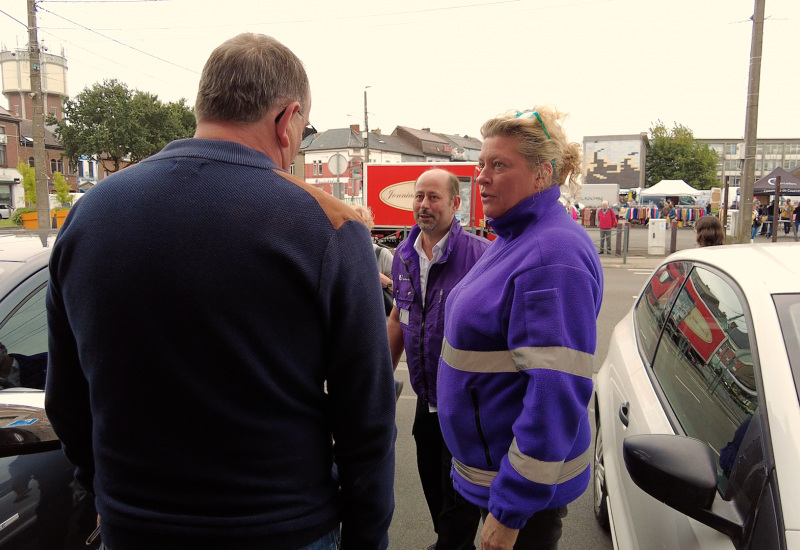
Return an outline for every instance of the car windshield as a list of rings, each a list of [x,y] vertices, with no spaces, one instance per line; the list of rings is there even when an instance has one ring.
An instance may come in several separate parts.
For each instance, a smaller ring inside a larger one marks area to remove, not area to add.
[[[773,296],[773,300],[776,306],[780,322],[781,328],[795,383],[795,388],[798,395],[798,399],[800,399],[800,294],[782,294]]]

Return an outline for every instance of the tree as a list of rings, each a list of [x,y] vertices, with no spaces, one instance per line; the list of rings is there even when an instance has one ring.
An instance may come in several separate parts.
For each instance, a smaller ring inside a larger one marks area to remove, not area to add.
[[[695,139],[691,130],[686,126],[676,123],[672,129],[667,129],[663,122],[659,121],[650,128],[650,147],[647,154],[646,169],[646,183],[649,188],[664,179],[681,179],[696,189],[709,189],[719,184],[716,173],[718,157],[717,153],[706,144]]]
[[[79,158],[84,155],[98,159],[106,171],[113,172],[119,171],[123,163],[136,163],[157,152],[172,140],[189,137],[194,134],[195,126],[193,110],[187,106],[185,98],[177,102],[162,103],[155,94],[129,89],[127,85],[116,80],[106,80],[102,84],[96,83],[64,103],[62,121],[50,116],[47,123],[56,125],[54,133],[61,141],[65,149],[64,155],[71,164],[76,164]]]
[[[60,204],[64,205],[71,201],[70,189],[69,185],[61,172],[56,171],[54,174],[54,187],[57,200]]]
[[[22,175],[22,184],[24,191],[24,200],[26,204],[32,205],[36,205],[36,192],[35,169],[24,162],[20,161],[17,167],[17,171]]]

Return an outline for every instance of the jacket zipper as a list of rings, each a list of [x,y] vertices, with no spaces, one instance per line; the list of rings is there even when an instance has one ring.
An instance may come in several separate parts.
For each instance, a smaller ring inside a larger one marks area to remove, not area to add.
[[[471,388],[470,391],[473,403],[476,428],[484,450],[486,460],[489,467],[493,466],[488,444],[483,431],[480,418],[480,411],[477,390],[476,388]]]

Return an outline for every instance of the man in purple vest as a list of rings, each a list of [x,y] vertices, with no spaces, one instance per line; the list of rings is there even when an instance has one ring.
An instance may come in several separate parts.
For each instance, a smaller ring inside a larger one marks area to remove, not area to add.
[[[456,494],[450,479],[451,455],[443,440],[437,412],[437,372],[442,343],[446,300],[451,290],[471,268],[489,245],[487,240],[464,231],[455,216],[461,204],[458,177],[444,169],[432,169],[422,174],[414,185],[413,214],[417,224],[406,239],[396,249],[392,269],[395,306],[388,321],[388,330],[393,362],[395,369],[405,348],[411,386],[418,396],[413,431],[417,449],[418,472],[437,536],[437,542],[428,548],[439,550],[471,550],[480,518],[479,509]]]

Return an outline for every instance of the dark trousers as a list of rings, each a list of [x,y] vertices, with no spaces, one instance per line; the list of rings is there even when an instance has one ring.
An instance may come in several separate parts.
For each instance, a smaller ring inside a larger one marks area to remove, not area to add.
[[[567,506],[550,510],[544,510],[533,515],[519,531],[517,539],[514,545],[514,550],[558,550],[558,545],[562,532],[562,520],[567,514]],[[481,517],[485,521],[488,515],[488,510],[481,508]]]
[[[450,475],[452,456],[444,442],[437,414],[429,412],[428,404],[418,397],[415,418],[412,431],[417,446],[417,464],[421,483],[437,537],[436,550],[473,550],[475,537],[480,519],[480,509],[457,495],[453,488]]]

